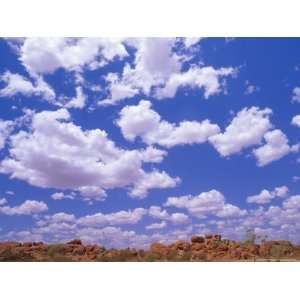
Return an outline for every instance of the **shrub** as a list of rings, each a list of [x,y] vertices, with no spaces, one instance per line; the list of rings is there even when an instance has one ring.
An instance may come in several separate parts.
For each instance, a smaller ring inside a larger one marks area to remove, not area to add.
[[[49,245],[46,250],[46,254],[51,258],[54,258],[62,255],[63,253],[64,255],[64,245],[62,244],[52,244],[54,245]]]

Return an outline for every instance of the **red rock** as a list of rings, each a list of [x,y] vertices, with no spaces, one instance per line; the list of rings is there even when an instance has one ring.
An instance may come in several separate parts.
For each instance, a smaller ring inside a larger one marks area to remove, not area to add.
[[[237,260],[241,259],[241,251],[236,249],[232,250],[230,252],[230,257],[233,259]]]
[[[34,246],[34,243],[30,242],[27,242],[23,243],[23,246],[26,247],[30,247]]]
[[[207,253],[206,258],[208,261],[213,261],[215,258],[215,254],[213,253]]]
[[[206,241],[207,240],[212,239],[213,235],[212,234],[208,234],[206,235],[205,236]]]
[[[203,237],[199,236],[192,236],[191,238],[191,242],[194,243],[204,243],[205,241],[205,239]]]
[[[168,247],[160,243],[152,243],[150,247],[150,251],[164,256],[165,255],[168,253]]]
[[[66,243],[68,245],[82,245],[82,243],[80,239],[75,239]]]
[[[16,242],[1,242],[0,244],[0,248],[5,247],[18,247],[22,246],[22,243]]]
[[[213,240],[217,241],[221,241],[221,235],[214,235],[213,238]]]
[[[74,248],[74,249],[72,253],[74,255],[84,255],[86,251],[86,250],[84,246],[78,245],[78,247]]]
[[[245,249],[251,254],[254,255],[258,255],[259,253],[259,246],[254,244],[249,246]]]
[[[177,250],[183,250],[185,251],[190,250],[191,246],[188,242],[184,241],[178,241],[174,244],[174,248]]]
[[[197,251],[205,249],[205,244],[203,243],[193,243],[191,246],[191,250],[193,251]]]
[[[221,251],[228,251],[229,247],[225,244],[222,244],[218,246],[218,250]]]

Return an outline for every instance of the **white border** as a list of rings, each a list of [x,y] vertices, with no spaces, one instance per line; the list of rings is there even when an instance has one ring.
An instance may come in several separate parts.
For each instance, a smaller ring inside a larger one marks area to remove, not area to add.
[[[244,299],[296,299],[299,293],[299,273],[300,263],[230,263],[225,263],[0,263],[1,299],[46,299],[125,299],[137,300],[157,299]]]
[[[300,263],[153,263],[149,264],[139,263],[16,263],[0,263],[0,299],[56,299],[146,299],[240,299],[296,299],[298,295]],[[74,1],[52,0],[10,0],[1,2],[0,11],[0,36],[230,36],[300,36],[299,15],[299,1],[227,0],[210,0],[205,2],[200,0],[111,0],[107,1],[95,0]]]
[[[287,0],[264,0],[180,0],[76,0],[72,1],[66,0],[29,0],[23,1],[17,0],[1,1],[0,12],[0,36],[230,36],[300,36],[299,17],[299,1]]]

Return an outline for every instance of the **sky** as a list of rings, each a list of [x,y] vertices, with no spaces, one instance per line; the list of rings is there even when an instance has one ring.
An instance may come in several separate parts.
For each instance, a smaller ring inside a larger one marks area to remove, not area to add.
[[[217,233],[231,239],[244,239],[250,229],[260,238],[285,239],[300,244],[300,140],[300,38],[182,38],[0,38],[0,240],[63,242],[76,238],[110,247],[147,247],[153,242],[170,243],[175,240],[188,239],[193,235]]]

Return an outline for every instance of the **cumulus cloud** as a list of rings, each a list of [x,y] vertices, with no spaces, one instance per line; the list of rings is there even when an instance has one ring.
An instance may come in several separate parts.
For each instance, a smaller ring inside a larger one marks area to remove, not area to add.
[[[98,101],[98,105],[101,106],[105,106],[114,105],[118,103],[120,101],[125,99],[130,98],[138,94],[139,93],[139,89],[135,87],[125,83],[119,80],[119,78],[117,74],[109,73],[105,78],[107,83],[107,87],[105,87],[109,90],[110,96],[109,98]]]
[[[181,64],[177,55],[172,52],[172,47],[175,43],[175,39],[161,38],[141,38],[139,39],[130,39],[126,41],[128,45],[136,49],[135,58],[133,66],[126,64],[121,75],[115,74],[110,74],[105,78],[109,84],[108,89],[109,98],[99,101],[99,105],[111,105],[116,104],[120,101],[142,92],[146,95],[149,95],[153,86],[162,85],[171,74],[180,70]]]
[[[253,150],[253,154],[254,154],[257,160],[257,165],[261,167],[269,164],[274,161],[278,160],[285,156],[291,152],[297,152],[299,147],[295,145],[291,147],[289,146],[287,136],[280,130],[277,129],[264,134],[264,139],[266,143],[262,146],[258,148]]]
[[[167,224],[165,221],[163,221],[159,223],[153,223],[149,225],[146,226],[146,230],[152,230],[165,228]]]
[[[253,145],[260,144],[265,133],[273,127],[269,119],[272,112],[272,110],[268,108],[264,109],[260,109],[257,107],[243,108],[233,119],[230,124],[226,128],[224,133],[220,133],[209,137],[209,140],[215,148],[220,154],[222,156],[226,157],[239,152],[243,149]]]
[[[77,224],[80,225],[93,227],[111,225],[115,225],[134,224],[138,223],[147,212],[147,210],[143,208],[135,208],[137,209],[126,211],[121,211],[113,213],[108,214],[104,214],[100,212],[92,215],[88,215],[78,219]]]
[[[210,66],[207,67],[193,67],[185,72],[172,74],[166,83],[164,87],[155,89],[155,95],[158,99],[171,98],[175,97],[177,90],[181,87],[199,88],[204,90],[204,98],[207,99],[212,95],[220,93],[222,89],[222,85],[220,81],[220,78],[235,74],[235,69],[230,67],[231,68],[225,68],[215,69]]]
[[[286,209],[291,209],[300,210],[300,195],[294,195],[290,197],[283,202],[283,207]]]
[[[247,80],[246,79],[245,86],[246,84],[245,93],[244,91],[245,95],[250,95],[254,93],[259,91],[260,89],[259,87],[252,84],[249,84],[251,83]]]
[[[152,96],[158,99],[169,98],[174,96],[180,87],[184,87],[199,88],[204,90],[204,97],[209,98],[210,96],[221,92],[224,84],[220,79],[234,74],[235,70],[232,67],[216,69],[210,66],[204,67],[193,67],[186,71],[182,72],[182,63],[186,58],[177,54],[174,50],[174,46],[176,42],[176,38],[145,38],[141,39],[130,39],[125,42],[136,50],[133,66],[126,64],[121,75],[117,74],[109,74],[106,78],[108,85],[107,90],[108,94],[107,98],[99,101],[98,105],[114,105],[125,99],[130,98],[142,92],[145,96]],[[186,39],[186,47],[197,43],[199,39]]]
[[[7,203],[7,202],[6,198],[0,198],[0,205],[3,205]]]
[[[0,209],[0,213],[8,215],[26,215],[37,214],[48,210],[48,207],[44,202],[40,201],[31,200],[27,200],[18,206],[11,207],[9,206],[1,206]]]
[[[66,108],[76,108],[81,109],[85,107],[86,103],[86,96],[83,92],[82,87],[76,87],[76,96],[73,98],[68,102],[65,105]]]
[[[13,121],[8,121],[0,119],[0,151],[3,147],[4,148],[6,141],[13,127],[14,123]]]
[[[105,189],[132,187],[131,196],[145,197],[151,188],[162,188],[173,187],[179,182],[179,178],[172,178],[165,172],[153,171],[148,173],[143,170],[142,166],[144,161],[149,161],[149,157],[145,158],[145,152],[136,150],[124,150],[117,147],[107,136],[106,132],[100,129],[84,130],[70,121],[70,114],[65,108],[55,111],[44,111],[33,115],[29,131],[21,131],[11,137],[11,147],[9,151],[10,155],[1,162],[0,169],[2,173],[10,174],[12,178],[16,178],[26,181],[32,185],[45,188],[69,189],[81,192],[86,197],[98,195],[99,200],[105,196]],[[151,160],[162,161],[155,152],[156,158]]]
[[[296,87],[293,89],[293,93],[292,100],[294,102],[300,102],[300,87]]]
[[[216,190],[212,190],[210,191],[201,193],[197,196],[190,195],[178,197],[169,197],[165,205],[166,207],[173,206],[179,208],[183,208],[187,210],[191,214],[200,218],[204,218],[209,215],[214,215],[221,218],[234,218],[244,216],[247,212],[231,204],[225,203],[225,198],[223,194]]]
[[[266,204],[271,202],[271,200],[277,197],[281,198],[285,198],[288,194],[289,191],[287,187],[285,186],[280,186],[282,187],[277,187],[272,191],[266,190],[268,189],[263,189],[259,194],[250,196],[247,198],[247,202],[249,203]]]
[[[167,156],[168,153],[166,151],[149,146],[144,150],[142,150],[140,151],[141,159],[145,162],[159,163],[163,161],[164,157]]]
[[[146,173],[145,172],[138,178],[137,178],[130,193],[131,197],[143,198],[147,196],[149,190],[154,188],[158,189],[171,188],[177,186],[181,181],[179,177],[174,177],[176,178],[171,177],[164,171],[161,172],[157,171],[152,171],[154,172]]]
[[[158,206],[151,206],[148,211],[149,216],[153,217],[151,218],[159,219],[165,221],[171,222],[173,224],[184,224],[188,223],[189,219],[188,216],[182,213],[175,213],[169,214],[166,210],[162,210],[162,208]]]
[[[292,120],[291,124],[296,126],[300,127],[300,115],[297,115],[293,117]]]
[[[200,42],[200,40],[203,38],[199,37],[187,37],[183,39],[183,40],[185,47],[187,47],[188,48],[193,46]]]
[[[123,44],[121,39],[97,38],[26,38],[23,42],[19,49],[20,55],[20,60],[30,73],[34,75],[39,74],[51,74],[60,68],[64,68],[68,70],[80,70],[85,66],[92,68],[103,65],[106,61],[111,61],[116,57],[122,58],[128,55],[125,47]]]
[[[36,223],[37,226],[29,230],[13,231],[3,235],[0,238],[2,240],[14,239],[19,240],[41,240],[54,243],[67,241],[71,239],[75,236],[81,239],[86,243],[98,243],[110,247],[147,247],[153,242],[170,243],[179,239],[187,239],[194,234],[203,234],[217,232],[227,238],[240,239],[244,239],[246,230],[252,228],[257,235],[268,235],[268,239],[288,239],[292,241],[299,242],[300,218],[300,199],[299,195],[290,196],[283,201],[281,206],[260,207],[246,212],[233,205],[226,203],[222,208],[221,202],[213,198],[223,199],[218,193],[210,192],[199,194],[206,199],[210,218],[208,222],[191,225],[177,229],[171,229],[167,226],[170,221],[171,214],[161,207],[153,206],[148,209],[139,208],[132,210],[90,215],[77,218],[73,215],[61,212],[53,215],[43,215]],[[147,225],[146,230],[165,228],[164,233],[144,234],[139,234],[132,230],[125,230],[114,225],[108,225],[109,222],[121,225],[133,225],[138,223],[147,213],[151,217],[155,219],[161,220],[161,222]],[[176,207],[185,208],[188,206],[194,207],[198,214],[199,202],[194,202],[187,204],[186,199],[178,197],[176,201]],[[281,187],[273,190],[282,195],[285,189]],[[203,208],[201,213],[203,217]]]
[[[183,121],[178,125],[162,120],[159,114],[152,109],[150,101],[143,100],[137,105],[127,106],[122,109],[120,113],[120,117],[116,123],[121,129],[123,135],[128,141],[133,141],[140,136],[144,143],[149,144],[157,144],[168,148],[179,145],[198,143],[203,143],[207,141],[209,137],[218,133],[219,129],[218,125],[212,124],[208,119],[201,122],[195,121]]]
[[[21,75],[12,73],[7,70],[0,78],[1,81],[5,82],[6,86],[0,90],[0,97],[12,97],[19,94],[23,95],[27,97],[35,96],[39,96],[48,101],[54,101],[56,95],[53,89],[44,81],[42,77],[36,77],[33,83]]]
[[[62,192],[55,192],[57,193],[53,193],[51,196],[52,199],[55,200],[70,199],[74,199],[75,195],[73,193],[69,194],[66,194]]]

